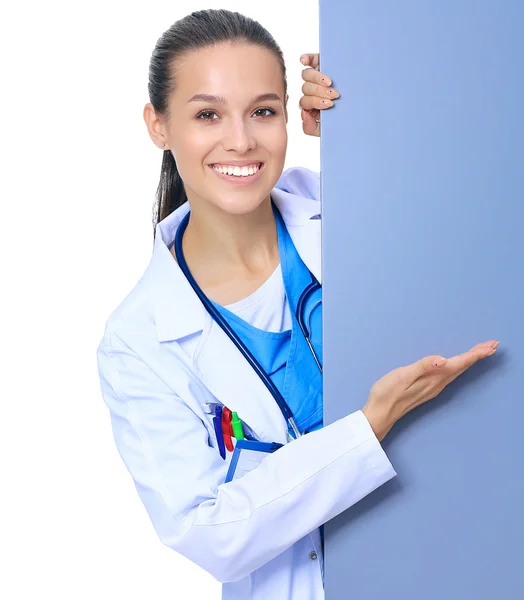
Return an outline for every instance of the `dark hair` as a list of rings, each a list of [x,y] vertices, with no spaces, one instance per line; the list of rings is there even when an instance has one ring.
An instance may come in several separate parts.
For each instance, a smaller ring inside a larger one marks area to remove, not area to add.
[[[148,87],[150,101],[157,113],[169,117],[168,100],[175,87],[174,77],[176,70],[174,66],[176,59],[188,52],[223,43],[232,42],[246,43],[266,48],[274,53],[280,64],[284,85],[284,97],[287,92],[286,70],[282,51],[270,33],[256,21],[241,14],[223,9],[215,10],[209,9],[194,12],[175,22],[161,37],[157,42],[150,61]],[[160,178],[153,210],[153,226],[162,220],[188,199],[172,153],[169,149],[164,151]]]

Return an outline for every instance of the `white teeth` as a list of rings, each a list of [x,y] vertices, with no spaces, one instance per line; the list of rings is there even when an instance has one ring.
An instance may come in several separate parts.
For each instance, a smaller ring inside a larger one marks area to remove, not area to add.
[[[213,166],[213,169],[224,174],[237,176],[240,177],[245,177],[256,174],[259,169],[258,164],[254,166],[242,166],[244,167],[236,166]]]

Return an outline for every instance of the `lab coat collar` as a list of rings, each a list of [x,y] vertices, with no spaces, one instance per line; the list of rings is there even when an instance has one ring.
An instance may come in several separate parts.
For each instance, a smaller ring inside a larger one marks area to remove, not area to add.
[[[207,312],[173,257],[168,247],[172,240],[177,227],[189,210],[189,206],[187,202],[156,225],[153,253],[148,271],[157,340],[161,342],[180,339],[196,332],[201,331],[206,320]]]
[[[187,202],[157,224],[153,253],[148,270],[157,338],[159,342],[177,340],[203,330],[207,321],[210,317],[167,247],[174,238],[178,226],[189,210],[189,206]],[[271,196],[280,212],[295,246],[303,261],[320,282],[321,280],[320,240],[321,230],[319,210],[319,201],[297,195],[276,187],[271,191]]]

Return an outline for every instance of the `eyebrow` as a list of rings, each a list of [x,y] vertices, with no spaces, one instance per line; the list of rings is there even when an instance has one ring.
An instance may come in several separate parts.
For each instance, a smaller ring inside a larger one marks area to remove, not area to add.
[[[204,94],[197,94],[192,97],[188,102],[196,102],[200,101],[210,103],[227,104],[226,98],[219,96]],[[278,101],[282,101],[279,95],[275,93],[266,93],[258,96],[251,101],[254,103],[274,100]]]

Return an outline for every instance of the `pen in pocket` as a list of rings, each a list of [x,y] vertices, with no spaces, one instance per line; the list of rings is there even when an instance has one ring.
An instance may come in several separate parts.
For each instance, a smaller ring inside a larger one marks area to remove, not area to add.
[[[232,437],[234,433],[233,430],[231,420],[232,422],[232,415],[231,410],[224,406],[222,413],[222,429],[223,433],[224,441],[226,448],[229,452],[233,452],[234,446],[232,441]]]
[[[220,454],[223,459],[225,459],[226,455],[225,445],[224,441],[222,425],[222,406],[218,405],[215,409],[215,415],[213,418],[213,422],[218,445]]]

